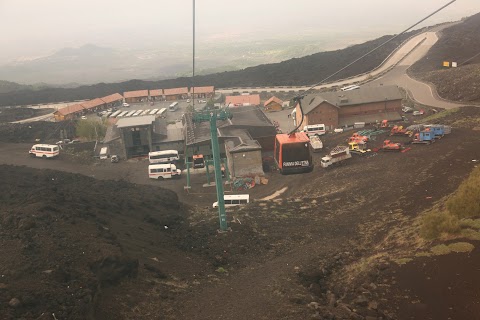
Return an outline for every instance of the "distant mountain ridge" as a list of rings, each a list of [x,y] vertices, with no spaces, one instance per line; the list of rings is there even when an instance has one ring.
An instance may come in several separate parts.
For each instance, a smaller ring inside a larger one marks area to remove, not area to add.
[[[278,63],[260,65],[256,67],[251,67],[236,71],[223,72],[195,77],[195,85],[200,86],[213,85],[217,88],[227,87],[274,86],[284,86],[312,84],[324,78],[373,49],[392,36],[384,36],[361,44],[350,46],[341,50],[321,52],[304,57],[291,59]],[[0,105],[19,105],[52,102],[71,101],[83,99],[90,99],[111,94],[116,92],[120,93],[133,90],[167,88],[192,86],[192,78],[183,77],[174,79],[155,81],[132,80],[118,83],[102,83],[74,88],[48,88],[36,91],[26,90],[0,94]],[[332,80],[339,79],[367,72],[379,66],[390,53],[409,37],[419,31],[412,32],[404,34],[354,65],[335,76]]]

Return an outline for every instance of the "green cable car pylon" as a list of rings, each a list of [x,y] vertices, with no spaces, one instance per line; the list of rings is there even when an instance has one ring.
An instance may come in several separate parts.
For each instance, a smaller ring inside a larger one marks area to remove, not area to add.
[[[212,148],[216,190],[217,194],[218,210],[220,226],[220,231],[226,231],[228,227],[227,224],[224,199],[224,193],[221,168],[220,151],[217,130],[217,120],[224,120],[231,119],[232,115],[228,107],[219,110],[215,110],[199,112],[194,112],[192,118],[193,122],[204,122],[209,121],[210,125],[211,139]]]

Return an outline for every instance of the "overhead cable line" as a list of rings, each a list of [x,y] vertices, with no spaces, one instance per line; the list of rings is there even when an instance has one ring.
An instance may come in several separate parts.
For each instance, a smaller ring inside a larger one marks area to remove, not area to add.
[[[303,122],[304,116],[303,110],[301,104],[301,100],[306,94],[325,82],[346,69],[387,44],[399,37],[413,28],[426,20],[439,12],[449,6],[457,0],[453,0],[433,12],[427,16],[406,29],[400,33],[394,36],[363,55],[340,69],[332,74],[328,76],[312,86],[301,94],[300,94],[293,98],[294,102],[299,102],[300,110],[302,114],[302,121],[299,122],[296,128],[291,131],[291,133],[296,132]]]

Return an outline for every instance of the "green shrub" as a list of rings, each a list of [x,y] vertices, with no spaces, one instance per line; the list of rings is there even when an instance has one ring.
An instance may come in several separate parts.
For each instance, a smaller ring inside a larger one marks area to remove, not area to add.
[[[459,111],[461,109],[459,108],[455,108],[451,109],[448,109],[437,113],[427,117],[422,120],[426,123],[431,122],[437,120],[437,121],[442,119],[450,115]]]
[[[76,125],[76,132],[77,136],[82,137],[89,141],[96,140],[101,140],[105,136],[107,128],[105,122],[101,122],[94,120],[79,120]]]
[[[422,237],[428,240],[432,240],[438,238],[444,233],[455,233],[459,231],[459,219],[448,212],[444,212],[432,211],[422,217],[421,221],[420,234]]]
[[[452,214],[458,218],[466,218],[480,216],[480,167],[476,167],[472,172],[468,178],[462,183],[455,194],[446,203],[448,211]]]

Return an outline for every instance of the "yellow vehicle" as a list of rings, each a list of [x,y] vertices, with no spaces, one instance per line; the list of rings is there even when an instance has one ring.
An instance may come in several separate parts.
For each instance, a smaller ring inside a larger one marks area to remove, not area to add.
[[[361,154],[362,155],[367,153],[371,151],[370,149],[367,149],[366,144],[365,142],[350,142],[349,144],[348,142],[350,152],[353,153]]]

